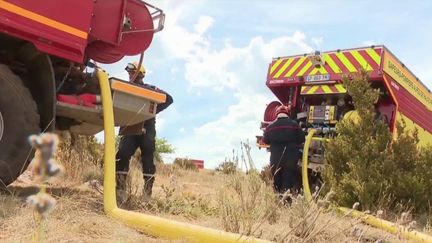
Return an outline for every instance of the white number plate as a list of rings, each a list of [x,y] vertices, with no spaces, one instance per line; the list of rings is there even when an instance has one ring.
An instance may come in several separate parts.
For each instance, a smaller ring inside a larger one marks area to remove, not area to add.
[[[326,75],[317,75],[307,76],[306,78],[306,82],[311,82],[322,81],[326,81],[330,79],[330,75],[328,74],[324,74]]]

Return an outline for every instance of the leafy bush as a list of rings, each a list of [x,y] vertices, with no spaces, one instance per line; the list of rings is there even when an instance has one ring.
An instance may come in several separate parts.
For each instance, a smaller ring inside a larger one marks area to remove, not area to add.
[[[225,174],[232,174],[236,172],[237,170],[237,166],[235,162],[227,161],[225,161],[220,164],[219,165],[219,166],[214,170],[219,171]]]
[[[363,210],[370,209],[374,210],[379,208],[394,210],[402,206],[410,208],[415,212],[422,213],[430,210],[432,190],[432,171],[432,155],[431,148],[419,149],[417,131],[408,132],[404,122],[397,124],[397,130],[396,139],[394,139],[386,124],[376,119],[374,104],[379,96],[379,91],[371,88],[367,73],[363,73],[349,82],[345,81],[349,94],[352,98],[360,119],[355,121],[351,120],[342,120],[337,125],[338,136],[326,144],[326,155],[327,167],[324,174],[326,185],[332,188],[335,193],[334,198],[338,204],[349,206],[359,201]]]
[[[156,140],[155,147],[156,147],[154,155],[155,160],[156,164],[158,162],[163,162],[162,157],[163,154],[171,154],[175,152],[175,150],[173,146],[164,138],[156,138]]]

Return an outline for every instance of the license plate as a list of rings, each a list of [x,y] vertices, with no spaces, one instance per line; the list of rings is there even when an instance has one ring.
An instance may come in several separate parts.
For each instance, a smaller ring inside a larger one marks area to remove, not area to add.
[[[322,81],[326,81],[330,79],[330,75],[328,74],[324,74],[326,75],[315,75],[307,76],[306,78],[306,82],[313,82]]]

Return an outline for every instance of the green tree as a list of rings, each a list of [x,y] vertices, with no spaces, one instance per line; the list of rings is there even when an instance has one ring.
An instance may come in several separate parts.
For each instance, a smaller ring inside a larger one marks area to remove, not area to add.
[[[417,132],[407,132],[404,122],[397,124],[395,140],[386,123],[377,119],[374,106],[379,96],[379,91],[371,88],[367,73],[363,72],[351,81],[345,80],[346,87],[352,99],[359,116],[357,120],[345,119],[337,124],[338,136],[326,144],[326,159],[327,165],[324,175],[325,182],[335,193],[335,199],[338,204],[350,206],[359,201],[363,209],[373,209],[382,208],[395,209],[400,205],[411,208],[416,212],[421,213],[426,212],[431,202],[431,179],[430,169],[425,169],[432,164],[430,149],[419,149]]]
[[[171,154],[175,152],[175,148],[164,138],[158,138],[157,136],[156,141],[156,149],[154,155],[156,161],[159,162],[163,162],[162,158],[162,154]]]

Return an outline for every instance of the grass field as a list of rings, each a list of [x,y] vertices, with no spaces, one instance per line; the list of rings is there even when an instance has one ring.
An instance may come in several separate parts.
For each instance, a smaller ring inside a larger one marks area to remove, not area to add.
[[[120,207],[194,224],[246,234],[278,242],[403,242],[398,237],[364,225],[357,220],[338,214],[326,207],[318,209],[307,205],[301,197],[294,198],[291,206],[283,206],[273,195],[270,187],[261,180],[258,174],[250,174],[238,173],[229,175],[210,170],[193,171],[182,169],[176,166],[159,164],[157,177],[152,200],[147,202],[143,200],[141,193],[143,184],[137,163],[133,163],[129,176],[129,198],[122,203]],[[103,211],[102,188],[101,184],[102,176],[101,169],[96,166],[72,166],[65,163],[67,173],[63,177],[49,183],[49,191],[59,202],[44,224],[44,235],[47,242],[168,242],[163,239],[157,239],[125,226],[106,216]],[[33,211],[25,205],[25,196],[35,192],[35,185],[28,175],[24,175],[10,187],[12,195],[0,195],[0,242],[28,242],[32,240],[36,227]]]

